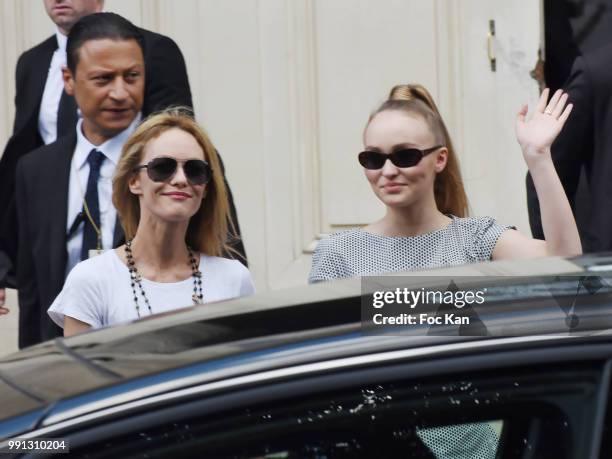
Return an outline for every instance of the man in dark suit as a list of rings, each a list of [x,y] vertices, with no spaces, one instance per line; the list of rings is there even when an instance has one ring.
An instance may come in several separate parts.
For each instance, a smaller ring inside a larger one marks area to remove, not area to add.
[[[2,308],[5,294],[4,287],[17,287],[15,276],[17,231],[14,222],[15,210],[14,206],[15,168],[19,158],[41,145],[48,144],[73,131],[78,117],[74,99],[64,91],[61,76],[61,69],[65,64],[66,37],[75,23],[84,16],[101,11],[103,7],[103,0],[44,0],[47,13],[58,28],[56,34],[33,48],[23,53],[18,60],[16,72],[16,94],[15,99],[16,111],[13,132],[0,159],[0,314],[7,311]],[[144,40],[146,74],[144,102],[142,108],[143,117],[171,105],[193,106],[184,59],[176,43],[168,37],[139,28]],[[240,230],[231,192],[228,185],[232,221],[238,237]],[[243,242],[238,238],[234,246],[239,255],[246,260]]]
[[[552,157],[556,168],[576,217],[584,252],[612,251],[612,66],[612,44],[592,52],[576,58],[569,78],[565,85],[565,90],[569,95],[569,102],[574,105],[573,111],[564,128],[552,146]],[[530,222],[534,236],[539,238],[542,233],[539,207],[533,183],[528,176],[527,191]]]
[[[112,202],[112,177],[124,143],[137,126],[144,99],[145,82],[144,39],[138,29],[127,20],[113,13],[96,13],[83,18],[72,27],[67,44],[67,67],[63,71],[66,92],[74,97],[82,115],[72,132],[23,156],[18,162],[16,170],[16,199],[18,238],[17,277],[20,312],[19,321],[19,346],[24,347],[60,335],[61,331],[47,316],[46,310],[61,290],[66,275],[75,264],[89,256],[92,249],[110,249],[122,243],[122,234]]]

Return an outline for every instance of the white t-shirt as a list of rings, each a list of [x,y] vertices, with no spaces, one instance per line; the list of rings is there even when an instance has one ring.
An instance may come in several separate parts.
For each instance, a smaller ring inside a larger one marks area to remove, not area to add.
[[[74,267],[69,274],[62,290],[48,310],[48,314],[55,323],[63,328],[64,316],[69,316],[86,323],[95,328],[127,322],[138,319],[130,277],[128,268],[119,257],[115,250],[109,250],[103,254],[81,262]],[[249,270],[238,261],[213,256],[201,255],[200,262],[200,270],[202,274],[202,284],[203,302],[212,302],[254,294],[254,286]],[[193,278],[189,277],[183,281],[170,283],[154,282],[143,278],[141,282],[154,315],[165,312],[193,305]],[[141,318],[150,314],[137,286],[136,288]]]

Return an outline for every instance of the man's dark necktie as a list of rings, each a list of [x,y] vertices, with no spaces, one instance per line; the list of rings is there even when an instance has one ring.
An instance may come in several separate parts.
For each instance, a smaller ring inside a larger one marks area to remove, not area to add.
[[[76,124],[78,120],[77,107],[74,97],[67,94],[65,90],[63,90],[60,100],[57,117],[57,139],[71,133],[75,130]]]
[[[89,162],[90,169],[85,198],[89,212],[97,227],[101,231],[100,220],[100,216],[98,190],[98,184],[102,162],[104,161],[105,157],[100,151],[93,149],[89,154],[87,161]],[[84,219],[84,223],[83,238],[81,254],[81,261],[89,258],[89,251],[97,248],[98,235],[88,217]]]

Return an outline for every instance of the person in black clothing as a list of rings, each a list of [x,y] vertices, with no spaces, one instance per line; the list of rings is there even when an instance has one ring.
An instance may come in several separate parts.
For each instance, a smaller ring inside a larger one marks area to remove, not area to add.
[[[612,66],[612,44],[578,57],[575,62],[564,90],[569,94],[569,100],[574,106],[573,112],[566,126],[552,146],[552,155],[553,161],[575,215],[585,253],[612,250]],[[536,237],[541,232],[540,209],[533,185],[528,178],[528,201],[532,231]]]

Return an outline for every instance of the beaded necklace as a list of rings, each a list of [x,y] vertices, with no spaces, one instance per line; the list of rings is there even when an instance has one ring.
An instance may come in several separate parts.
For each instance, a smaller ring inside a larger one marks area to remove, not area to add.
[[[153,314],[153,312],[141,282],[142,278],[138,273],[133,256],[132,249],[132,241],[130,238],[125,245],[125,251],[129,269],[134,302],[138,317],[141,318],[140,307],[136,290],[136,286],[140,290],[140,294],[148,308],[149,314]],[[201,304],[203,299],[202,286],[202,274],[198,267],[198,264],[191,248],[187,246],[190,264],[192,269],[193,287],[192,301],[194,305]]]

